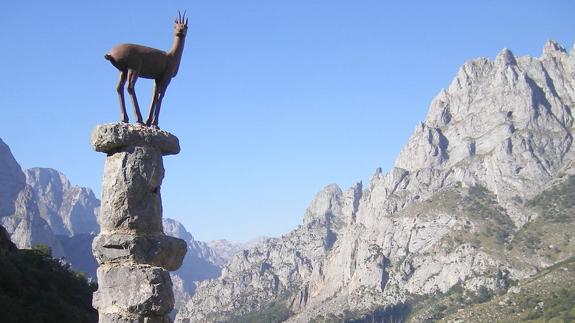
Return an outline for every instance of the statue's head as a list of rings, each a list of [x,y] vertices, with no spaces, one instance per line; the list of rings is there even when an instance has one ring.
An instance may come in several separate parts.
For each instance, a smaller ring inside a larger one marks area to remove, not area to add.
[[[187,32],[188,23],[188,19],[185,16],[186,12],[184,10],[184,15],[180,14],[180,11],[178,11],[178,16],[175,20],[175,25],[174,30],[175,36],[180,37],[185,37]]]

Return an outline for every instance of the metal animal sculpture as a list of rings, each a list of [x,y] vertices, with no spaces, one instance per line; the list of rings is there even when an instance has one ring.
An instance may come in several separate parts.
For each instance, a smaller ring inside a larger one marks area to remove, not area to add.
[[[105,57],[114,66],[120,71],[120,78],[117,86],[117,90],[119,97],[122,122],[128,123],[129,121],[126,111],[124,96],[124,86],[127,79],[128,83],[127,90],[132,100],[134,111],[137,118],[137,123],[143,125],[142,117],[140,111],[134,87],[138,77],[155,80],[154,87],[153,96],[146,125],[154,128],[158,128],[159,115],[162,101],[166,90],[172,78],[176,76],[178,71],[184,47],[185,39],[187,31],[188,19],[178,11],[178,17],[175,21],[174,33],[175,35],[172,47],[168,52],[144,46],[132,44],[121,44],[114,47],[110,51]]]

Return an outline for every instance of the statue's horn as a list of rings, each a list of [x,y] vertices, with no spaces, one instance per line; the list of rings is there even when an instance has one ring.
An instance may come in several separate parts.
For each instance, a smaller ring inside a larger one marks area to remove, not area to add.
[[[178,23],[181,23],[181,14],[179,10],[178,11]]]

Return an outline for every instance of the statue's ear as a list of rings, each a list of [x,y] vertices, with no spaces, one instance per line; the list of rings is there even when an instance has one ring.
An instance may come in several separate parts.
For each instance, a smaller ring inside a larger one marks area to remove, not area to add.
[[[185,25],[187,28],[188,24],[188,18],[186,18],[185,21]]]

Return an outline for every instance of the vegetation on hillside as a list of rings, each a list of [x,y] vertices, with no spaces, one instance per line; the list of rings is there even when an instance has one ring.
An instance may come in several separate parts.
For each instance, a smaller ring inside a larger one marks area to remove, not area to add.
[[[233,318],[228,322],[235,323],[276,323],[283,322],[293,315],[293,312],[289,309],[287,304],[289,299],[293,295],[289,292],[286,292],[277,299],[266,304],[259,310],[253,311]]]
[[[30,323],[71,322],[98,322],[98,315],[96,310],[92,308],[92,293],[97,289],[96,284],[88,282],[85,277],[70,270],[69,266],[51,258],[50,249],[45,246],[39,246],[32,250],[12,250],[5,252],[0,259],[0,304],[1,322],[6,323],[16,323],[25,322]]]
[[[409,304],[399,304],[392,306],[383,306],[368,310],[361,311],[359,310],[345,310],[340,314],[336,314],[330,313],[325,315],[321,315],[311,320],[310,323],[384,323],[382,322],[397,323],[404,322],[411,310]]]
[[[517,232],[513,240],[512,249],[512,254],[515,258],[524,255],[537,259],[541,259],[548,263],[552,263],[575,256],[575,176],[569,176],[565,181],[558,184],[543,192],[530,201],[526,202],[527,207],[535,212],[538,216],[527,224]]]
[[[505,294],[497,296],[488,302],[465,308],[445,317],[445,321],[502,322],[575,322],[575,256],[563,262],[557,264],[545,270],[533,277],[520,282]]]

